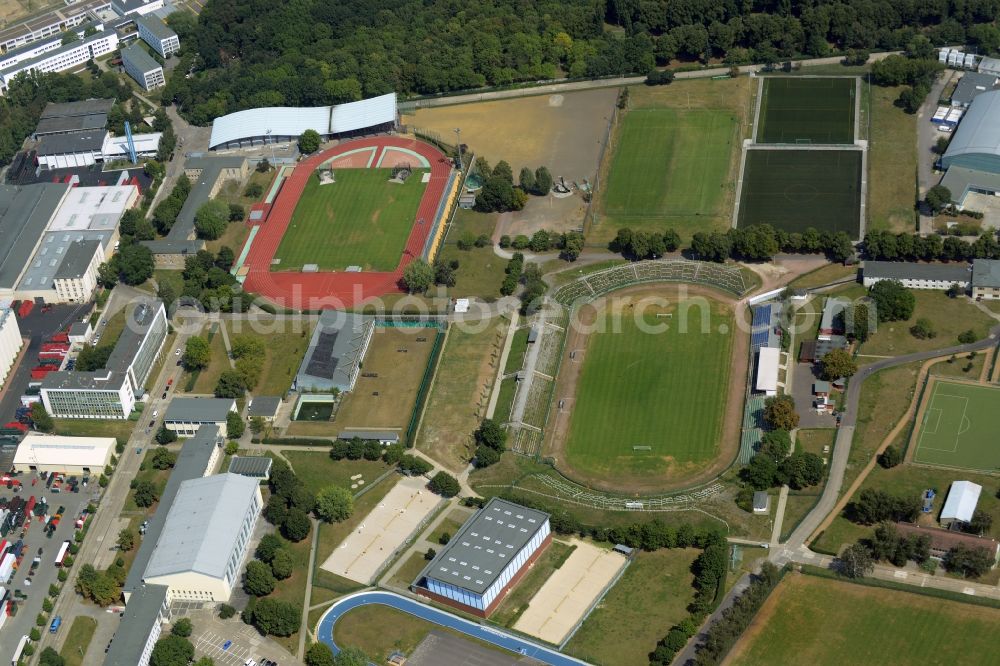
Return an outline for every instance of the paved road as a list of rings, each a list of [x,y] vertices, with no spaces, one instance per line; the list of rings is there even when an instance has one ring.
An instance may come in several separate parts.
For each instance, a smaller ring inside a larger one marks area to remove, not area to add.
[[[399,104],[404,110],[435,107],[548,94],[559,94],[584,90],[642,84],[645,80],[645,75],[644,76],[618,77],[581,81],[555,80],[537,85],[509,90],[474,92],[466,94],[404,101]],[[716,68],[676,73],[676,80],[697,79],[729,74],[730,67]],[[803,67],[834,65],[842,63],[843,57],[827,57],[807,60],[794,61]],[[763,68],[759,65],[739,66],[740,74],[758,73]],[[877,61],[901,51],[872,53],[869,61]]]
[[[327,644],[336,653],[339,649],[333,640],[333,628],[338,619],[348,611],[364,605],[381,604],[412,615],[424,620],[459,632],[468,636],[521,655],[527,656],[551,666],[581,666],[587,663],[531,641],[494,628],[464,619],[415,600],[393,593],[381,591],[363,591],[346,596],[334,602],[318,622],[317,638]]]

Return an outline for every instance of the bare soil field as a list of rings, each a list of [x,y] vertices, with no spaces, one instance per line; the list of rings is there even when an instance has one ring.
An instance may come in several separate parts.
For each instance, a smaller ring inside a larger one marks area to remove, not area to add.
[[[478,156],[484,157],[491,165],[505,159],[512,167],[515,176],[524,165],[533,169],[543,165],[547,166],[555,178],[563,177],[569,180],[593,180],[597,170],[602,140],[617,97],[617,89],[610,88],[576,92],[560,95],[546,95],[417,110],[403,119],[404,124],[436,133],[447,143],[455,143],[455,128],[461,128],[461,140]]]

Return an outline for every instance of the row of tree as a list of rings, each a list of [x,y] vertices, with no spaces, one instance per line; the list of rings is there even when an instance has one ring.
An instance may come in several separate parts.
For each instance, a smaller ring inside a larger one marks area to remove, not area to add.
[[[563,233],[547,231],[543,229],[535,232],[531,237],[522,234],[512,237],[508,235],[501,236],[498,244],[502,249],[511,248],[518,250],[529,250],[535,253],[542,253],[559,249],[561,258],[567,261],[575,261],[584,248],[585,238],[581,232],[573,231]]]
[[[522,168],[519,177],[519,183],[515,187],[511,166],[505,161],[501,160],[492,169],[484,158],[477,158],[475,168],[482,181],[482,186],[476,195],[475,210],[482,212],[504,212],[521,210],[526,203],[529,194],[540,196],[548,194],[553,184],[551,175],[546,167],[540,167],[533,172],[527,167]]]
[[[894,234],[887,231],[869,231],[863,239],[863,247],[865,255],[868,259],[887,261],[965,261],[976,258],[1000,259],[1000,244],[994,231],[983,232],[975,241],[970,242],[958,237],[935,234],[924,236],[906,233]]]

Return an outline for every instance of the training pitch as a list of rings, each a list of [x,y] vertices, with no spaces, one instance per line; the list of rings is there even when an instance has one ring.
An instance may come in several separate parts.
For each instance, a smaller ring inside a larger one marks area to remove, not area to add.
[[[926,392],[917,431],[914,435],[916,446],[913,460],[918,463],[989,472],[1000,470],[1000,446],[996,437],[1000,430],[1000,388],[932,378]]]
[[[759,125],[756,138],[757,143],[850,144],[854,143],[857,78],[806,78],[790,77],[786,78],[764,78],[760,104]]]
[[[819,231],[846,232],[853,240],[859,237],[863,153],[858,150],[778,150],[752,149],[746,151],[744,173],[738,220],[738,227],[765,223],[788,232],[802,232],[811,227]]]
[[[416,169],[403,184],[390,182],[391,169],[334,168],[335,183],[321,185],[317,176],[311,176],[298,202],[275,256],[280,262],[272,267],[276,270],[297,270],[308,264],[317,264],[319,269],[341,271],[352,265],[361,266],[363,270],[392,271],[398,266],[426,186],[421,181],[426,170]]]
[[[789,573],[773,592],[725,662],[734,666],[770,666],[778,664],[808,664],[812,666],[841,666],[849,664],[881,664],[897,666],[927,666],[931,664],[996,664],[996,627],[1000,621],[1000,610],[907,592],[879,588],[799,574]]]
[[[720,215],[726,189],[730,158],[737,136],[738,119],[729,110],[654,108],[637,108],[627,112],[622,120],[604,195],[604,212],[620,226],[640,227],[645,223],[655,224],[658,229],[670,225],[672,218],[691,218]]]
[[[730,306],[706,297],[697,297],[663,306],[647,306],[612,303],[597,315],[596,330],[588,336],[583,349],[568,349],[564,363],[583,363],[574,397],[565,399],[563,407],[572,411],[565,447],[565,462],[577,475],[588,479],[617,480],[625,486],[667,476],[678,477],[699,470],[718,455],[726,407],[733,332],[733,315]],[[646,330],[667,327],[657,333]]]

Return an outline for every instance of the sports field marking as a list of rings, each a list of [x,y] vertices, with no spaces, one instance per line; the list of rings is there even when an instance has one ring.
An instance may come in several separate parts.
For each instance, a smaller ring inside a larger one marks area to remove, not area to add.
[[[854,140],[856,79],[840,77],[795,78],[767,77],[764,81],[760,115],[761,129],[756,140],[760,143],[822,144],[851,144]]]
[[[925,396],[926,411],[915,440],[914,462],[939,466],[996,472],[1000,467],[1000,447],[996,446],[996,433],[1000,431],[1000,388],[987,385],[954,382],[937,379],[929,395]]]
[[[923,428],[925,434],[936,434],[939,425],[942,412],[941,408],[932,408],[934,407],[928,409],[926,415],[925,413]],[[928,427],[932,415],[934,419],[933,428]]]

